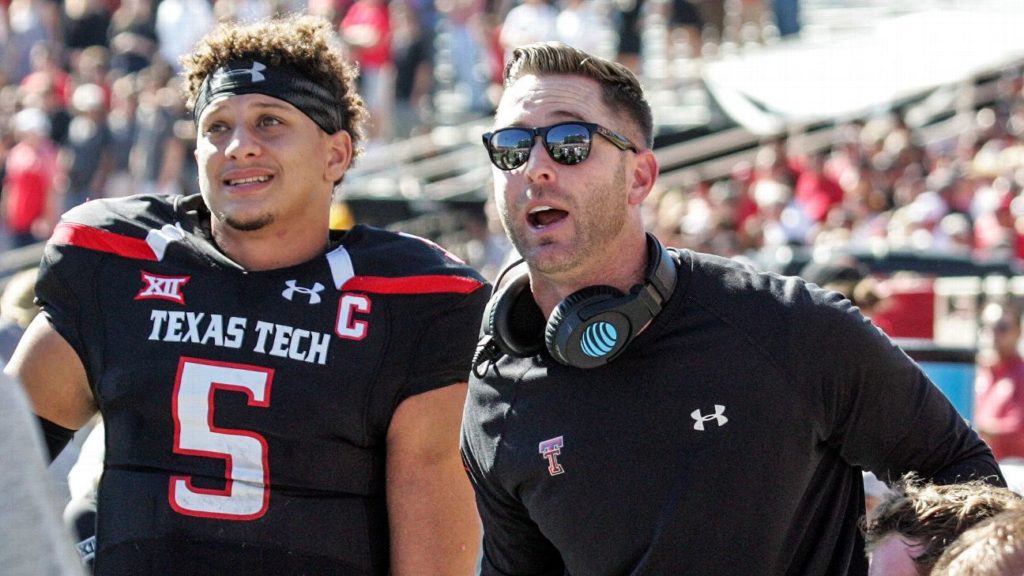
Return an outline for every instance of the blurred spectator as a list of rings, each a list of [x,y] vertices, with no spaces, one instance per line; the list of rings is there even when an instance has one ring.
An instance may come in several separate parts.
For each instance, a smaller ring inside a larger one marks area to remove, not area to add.
[[[490,113],[492,106],[488,92],[502,65],[502,56],[492,56],[496,52],[500,54],[501,48],[497,46],[497,33],[492,33],[497,16],[486,11],[486,0],[437,0],[437,9],[441,16],[438,33],[449,42],[447,48],[443,53],[446,60],[437,62],[439,70],[445,71],[440,77],[451,83],[454,90],[465,102],[465,108],[476,113]]]
[[[108,3],[104,0],[64,0],[63,37],[64,45],[68,52],[69,60],[74,61],[79,53],[84,49],[91,46],[108,46],[107,32],[111,21],[111,14],[108,8]]]
[[[11,237],[11,245],[15,248],[26,246],[48,237],[56,220],[58,210],[55,177],[58,172],[57,149],[49,135],[50,130],[49,121],[41,110],[34,108],[25,108],[13,118],[13,129],[17,143],[8,153],[5,164],[4,191],[2,198],[4,222]]]
[[[181,71],[180,57],[190,51],[194,44],[214,26],[215,20],[211,4],[208,0],[161,0],[157,5],[155,21],[155,29],[159,40],[158,53],[165,63],[171,66],[176,73]]]
[[[391,116],[395,98],[395,69],[391,46],[392,35],[390,11],[386,0],[356,0],[340,23],[339,32],[345,43],[351,48],[354,60],[359,64],[359,93],[362,97],[370,114],[368,129],[369,144],[379,144],[390,140],[392,133]]]
[[[594,0],[565,0],[557,16],[555,24],[557,39],[567,44],[596,55],[609,56],[607,48],[604,44],[606,36],[606,31],[610,29],[612,24],[605,9]]]
[[[535,42],[559,40],[557,26],[558,12],[548,0],[522,0],[519,4],[510,10],[505,17],[501,27],[500,36],[500,41],[505,53],[505,63],[509,60],[512,51],[515,47]]]
[[[947,242],[943,247],[944,252],[971,257],[974,251],[974,227],[967,216],[959,212],[947,214],[939,221],[939,230]]]
[[[75,89],[72,100],[72,105],[75,112],[70,125],[67,144],[61,149],[60,160],[66,174],[66,186],[62,211],[66,211],[88,200],[105,196],[107,180],[113,168],[114,159],[112,146],[113,138],[107,124],[103,90],[97,84],[84,84]]]
[[[993,517],[965,532],[947,548],[934,567],[932,576],[1019,576],[1024,573],[1024,510],[1011,510]]]
[[[148,68],[140,73],[138,79],[140,87],[136,119],[137,138],[130,152],[130,172],[134,183],[138,189],[133,193],[181,194],[182,163],[186,154],[185,143],[175,136],[175,123],[183,115],[183,106],[174,77],[168,74],[168,69],[158,66]]]
[[[823,153],[811,150],[804,159],[797,174],[794,189],[794,198],[803,214],[813,222],[822,222],[831,208],[843,202],[844,193],[838,182],[825,172],[825,159]]]
[[[44,112],[50,127],[49,135],[52,141],[59,145],[66,141],[71,118],[67,105],[54,81],[55,77],[47,73],[34,77],[33,82],[25,84],[21,87],[22,103],[25,108],[36,108]]]
[[[48,114],[51,124],[51,137],[57,144],[62,144],[66,137],[70,116],[67,110],[73,88],[71,76],[62,67],[59,54],[45,44],[39,43],[32,50],[32,71],[20,81],[20,87],[24,106],[38,107]]]
[[[116,197],[137,193],[130,172],[131,149],[138,137],[137,111],[138,107],[138,97],[135,84],[137,78],[133,73],[119,78],[112,84],[112,108],[107,117],[107,125],[111,135],[111,148],[112,166],[105,192],[105,196]]]
[[[618,12],[615,19],[618,23],[617,33],[618,39],[617,54],[616,59],[635,73],[641,73],[641,40],[642,12],[645,0],[615,0],[613,4]]]
[[[75,89],[87,84],[97,85],[101,89],[103,111],[108,111],[111,104],[111,77],[109,65],[110,53],[107,48],[100,46],[91,46],[82,50],[78,57],[71,65],[71,73]],[[72,92],[72,101],[70,105],[74,106],[73,100],[74,92]]]
[[[11,65],[10,80],[15,83],[19,82],[33,70],[33,52],[37,46],[57,47],[60,36],[60,25],[61,11],[59,2],[51,0],[11,0],[8,9],[8,17],[10,29],[8,51],[8,61]]]
[[[111,55],[110,68],[120,75],[135,73],[150,65],[158,47],[158,39],[154,23],[153,0],[121,0],[120,5],[113,14],[107,34]]]
[[[1016,217],[1012,210],[1017,197],[1012,191],[1007,190],[998,197],[994,206],[978,215],[975,229],[975,242],[979,255],[992,258],[1015,259],[1024,258],[1024,236],[1016,225]]]
[[[419,131],[419,127],[427,121],[433,77],[433,58],[434,36],[423,25],[420,14],[409,5],[406,0],[397,0],[391,4],[392,32],[392,49],[395,68],[394,135],[399,138],[406,138]]]
[[[1004,511],[1021,509],[1024,505],[1021,497],[1007,488],[994,486],[978,481],[959,484],[941,485],[923,483],[911,474],[897,482],[889,493],[882,498],[864,524],[865,548],[870,560],[869,576],[927,576],[945,548],[967,529]]]
[[[52,89],[56,98],[55,103],[60,106],[65,106],[69,103],[72,86],[71,78],[63,66],[60,52],[48,43],[40,42],[32,46],[30,54],[30,70],[20,79],[20,86],[27,92],[39,92],[45,89]]]
[[[991,303],[984,308],[981,316],[982,328],[975,386],[974,426],[990,446],[996,458],[1001,461],[1011,458],[1024,458],[1024,362],[1019,351],[1021,334],[1021,309],[1016,303]]]

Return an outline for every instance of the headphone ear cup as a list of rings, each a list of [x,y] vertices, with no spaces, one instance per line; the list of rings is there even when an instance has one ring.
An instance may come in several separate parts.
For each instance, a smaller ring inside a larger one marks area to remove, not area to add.
[[[487,323],[485,333],[490,334],[501,351],[506,354],[519,357],[530,357],[540,352],[543,348],[544,344],[541,336],[544,330],[545,318],[531,295],[529,276],[524,266],[522,272],[507,283],[490,300],[485,318]]]
[[[627,319],[620,314],[597,314],[584,318],[583,313],[585,309],[605,304],[614,310],[615,301],[624,296],[622,292],[610,286],[590,286],[574,292],[561,301],[550,314],[545,331],[545,342],[548,350],[554,359],[563,364],[580,368],[591,368],[607,363],[626,343],[630,330]]]

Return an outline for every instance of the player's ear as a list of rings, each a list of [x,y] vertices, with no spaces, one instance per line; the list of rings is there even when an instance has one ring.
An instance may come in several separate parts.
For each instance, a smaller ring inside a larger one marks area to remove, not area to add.
[[[344,130],[340,130],[332,135],[328,135],[328,152],[324,175],[326,180],[333,183],[341,179],[351,162],[353,154],[353,147],[350,134]]]

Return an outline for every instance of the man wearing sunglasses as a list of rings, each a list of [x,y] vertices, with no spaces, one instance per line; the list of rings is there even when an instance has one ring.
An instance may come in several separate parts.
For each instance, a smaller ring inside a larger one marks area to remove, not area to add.
[[[867,574],[858,522],[864,511],[862,468],[890,480],[910,471],[941,484],[978,477],[1003,484],[992,454],[921,370],[842,296],[803,281],[760,272],[722,257],[665,248],[644,230],[640,207],[657,180],[651,111],[636,77],[622,66],[558,43],[518,47],[504,70],[504,93],[484,145],[494,166],[495,200],[504,228],[522,260],[501,272],[486,313],[463,420],[462,454],[475,488],[484,527],[483,575]]]

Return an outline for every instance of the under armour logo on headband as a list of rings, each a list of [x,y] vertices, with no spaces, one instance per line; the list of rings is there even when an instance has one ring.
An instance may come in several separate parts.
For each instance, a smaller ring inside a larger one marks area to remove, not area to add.
[[[251,68],[236,69],[232,70],[225,67],[217,70],[210,81],[219,87],[222,83],[230,81],[237,81],[236,79],[244,75],[249,75],[249,83],[263,82],[266,78],[262,72],[267,69],[266,65],[253,60]]]
[[[222,97],[256,93],[274,97],[289,103],[308,116],[328,134],[333,134],[344,127],[343,116],[344,104],[328,83],[323,84],[308,76],[294,64],[285,63],[270,65],[248,58],[240,58],[223,63],[204,80],[197,95],[193,112],[197,124],[205,108],[215,100]]]

